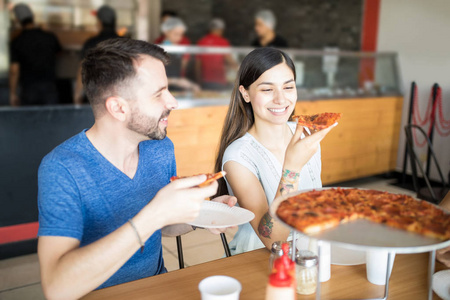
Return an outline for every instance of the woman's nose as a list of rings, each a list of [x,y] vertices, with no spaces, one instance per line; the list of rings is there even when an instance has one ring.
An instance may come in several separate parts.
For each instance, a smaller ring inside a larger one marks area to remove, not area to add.
[[[283,92],[279,90],[276,90],[274,94],[274,97],[273,102],[276,104],[284,104],[286,101],[286,99]]]

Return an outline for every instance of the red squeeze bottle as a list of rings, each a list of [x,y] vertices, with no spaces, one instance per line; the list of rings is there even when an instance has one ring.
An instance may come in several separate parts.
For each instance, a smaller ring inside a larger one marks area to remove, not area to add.
[[[292,273],[292,262],[294,267],[294,273],[295,271],[295,264],[289,259],[288,254],[288,245],[283,243],[283,256],[275,260],[274,265],[274,272],[270,275],[266,291],[266,300],[276,300],[280,299],[287,300],[294,300],[296,296],[295,291],[295,277],[291,275]]]
[[[295,284],[296,270],[296,266],[295,262],[290,259],[289,254],[289,244],[285,243],[283,244],[282,245],[283,254],[279,259],[281,260],[285,267],[285,270],[291,275],[292,279],[294,282]],[[292,249],[293,251],[295,250],[293,249]]]

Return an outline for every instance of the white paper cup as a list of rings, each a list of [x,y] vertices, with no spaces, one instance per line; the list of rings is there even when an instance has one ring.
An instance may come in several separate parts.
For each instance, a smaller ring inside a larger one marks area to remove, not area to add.
[[[199,284],[199,288],[201,295],[201,300],[238,300],[242,287],[239,281],[231,277],[227,276],[213,276],[203,279]]]
[[[366,252],[366,272],[368,281],[373,284],[380,285],[385,285],[386,281],[386,276],[388,255],[388,251],[380,250],[370,250]],[[389,268],[389,279],[391,274],[395,257],[395,253],[391,253],[391,260]]]
[[[320,253],[318,254],[319,258],[319,264],[320,274],[319,278],[320,282],[325,282],[329,280],[331,276],[331,248],[330,243],[326,242],[321,242],[320,249]]]

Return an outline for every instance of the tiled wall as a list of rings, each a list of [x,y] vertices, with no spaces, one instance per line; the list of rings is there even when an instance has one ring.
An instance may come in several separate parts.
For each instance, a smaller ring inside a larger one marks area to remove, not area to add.
[[[336,46],[344,50],[360,50],[360,42],[363,0],[224,0],[191,0],[187,1],[171,0],[162,0],[162,8],[177,11],[180,17],[184,19],[189,28],[187,35],[194,43],[207,32],[207,22],[213,17],[219,17],[224,19],[227,25],[226,36],[234,46],[248,46],[255,37],[253,29],[253,16],[260,9],[269,9],[273,10],[278,20],[277,32],[288,40],[290,48],[321,49],[327,46]]]

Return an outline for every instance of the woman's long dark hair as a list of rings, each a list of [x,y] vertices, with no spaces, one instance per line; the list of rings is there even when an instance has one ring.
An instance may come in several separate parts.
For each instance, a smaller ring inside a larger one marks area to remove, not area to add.
[[[287,54],[280,50],[269,47],[259,48],[254,50],[245,57],[240,66],[234,86],[228,110],[223,127],[217,156],[215,166],[215,172],[222,171],[222,162],[224,153],[227,147],[233,142],[244,135],[254,124],[254,115],[252,107],[250,103],[245,102],[239,90],[241,84],[246,90],[253,83],[266,71],[282,63],[286,63],[288,67],[292,70],[295,80],[295,67],[293,61]],[[218,196],[228,194],[228,192],[225,180],[221,179],[219,181]]]

